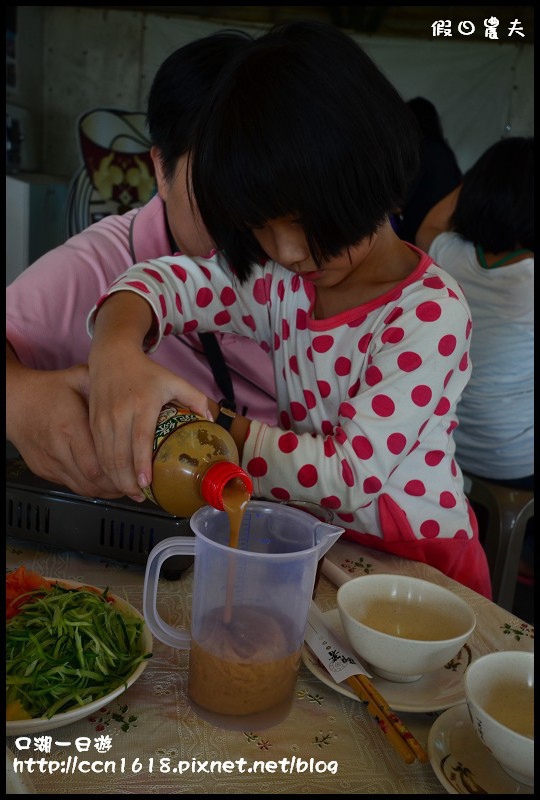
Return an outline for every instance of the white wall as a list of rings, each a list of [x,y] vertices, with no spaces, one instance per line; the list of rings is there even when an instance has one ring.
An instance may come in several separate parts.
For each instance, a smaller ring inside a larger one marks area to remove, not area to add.
[[[75,126],[78,116],[88,109],[100,106],[144,111],[151,81],[159,64],[174,50],[186,42],[225,27],[241,27],[188,18],[86,7],[19,7],[21,13],[20,40],[36,14],[43,14],[43,35],[41,97],[31,100],[31,92],[22,93],[21,100],[42,109],[42,171],[70,177],[79,165]],[[351,34],[366,50],[406,99],[420,94],[433,101],[440,112],[445,132],[462,168],[466,170],[488,146],[505,134],[530,135],[534,134],[533,111],[533,46],[504,43],[492,40],[473,44],[447,37],[430,40],[378,37]],[[243,30],[259,33],[265,28],[242,25]],[[42,57],[31,53],[25,50],[27,59]]]

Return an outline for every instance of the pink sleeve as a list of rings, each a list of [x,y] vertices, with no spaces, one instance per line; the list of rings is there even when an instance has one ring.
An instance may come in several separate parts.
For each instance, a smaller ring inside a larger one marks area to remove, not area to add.
[[[27,366],[39,369],[58,369],[87,361],[90,343],[86,328],[86,318],[92,306],[112,281],[132,263],[129,246],[129,228],[133,212],[125,215],[107,217],[43,256],[31,265],[6,288],[6,336],[21,362]]]

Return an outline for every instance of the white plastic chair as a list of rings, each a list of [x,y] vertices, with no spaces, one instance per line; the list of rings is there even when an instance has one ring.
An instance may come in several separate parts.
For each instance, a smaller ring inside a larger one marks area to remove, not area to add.
[[[464,472],[464,484],[465,492],[471,502],[484,508],[487,513],[487,523],[479,531],[481,543],[485,549],[491,576],[494,601],[500,606],[511,612],[513,607],[520,561],[527,523],[534,515],[534,493],[530,491],[520,490],[500,485]]]

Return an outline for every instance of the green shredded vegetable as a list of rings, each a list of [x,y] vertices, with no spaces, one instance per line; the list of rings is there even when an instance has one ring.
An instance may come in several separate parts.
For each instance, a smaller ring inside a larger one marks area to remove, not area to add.
[[[107,600],[107,589],[101,595],[85,589],[68,589],[55,584],[50,590],[39,589],[28,593],[28,601],[21,606],[20,612],[6,623],[6,704],[18,701],[32,718],[48,718],[87,704],[104,696],[126,682],[139,663],[151,657],[151,653],[142,652],[141,636],[143,623],[138,617],[125,615]]]

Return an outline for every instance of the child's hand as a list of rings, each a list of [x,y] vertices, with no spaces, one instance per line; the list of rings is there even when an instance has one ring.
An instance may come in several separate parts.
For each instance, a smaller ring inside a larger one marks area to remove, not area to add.
[[[116,348],[114,360],[108,357],[100,368],[95,359],[91,377],[90,396],[89,401],[90,423],[101,468],[121,492],[135,500],[145,500],[140,489],[149,485],[152,479],[152,451],[156,422],[162,406],[171,401],[176,401],[205,417],[212,418],[208,411],[207,397],[190,384],[154,362],[139,349],[135,348],[130,352]]]
[[[89,393],[89,419],[98,457],[102,470],[122,493],[135,499],[144,500],[141,489],[149,485],[152,479],[152,451],[155,428],[160,409],[168,402],[177,401],[204,417],[212,418],[209,412],[207,397],[188,382],[151,360],[142,350],[142,342],[153,321],[148,304],[138,296],[127,292],[120,292],[109,298],[97,313],[93,341],[89,359],[90,388]]]

